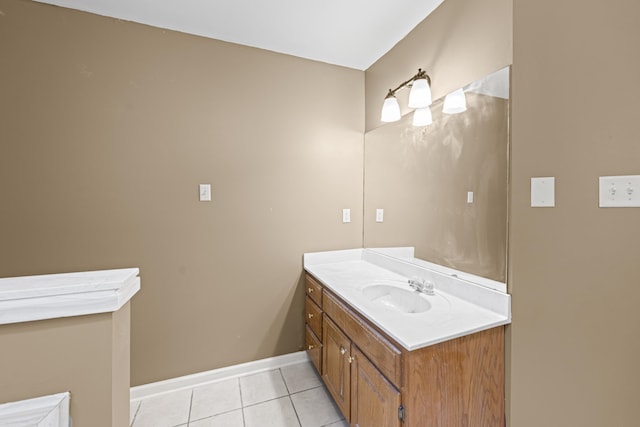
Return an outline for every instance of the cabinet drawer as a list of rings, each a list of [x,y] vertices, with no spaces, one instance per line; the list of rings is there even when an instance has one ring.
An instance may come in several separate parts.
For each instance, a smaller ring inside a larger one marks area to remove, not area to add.
[[[306,294],[320,307],[322,307],[322,285],[311,276],[307,274],[306,276],[305,285],[306,285],[305,290]]]
[[[322,337],[322,311],[308,296],[305,300],[305,321],[311,328],[317,337]]]
[[[319,339],[313,332],[309,326],[307,325],[305,329],[306,330],[305,345],[306,350],[310,358],[318,373],[322,375],[322,345]]]
[[[401,351],[395,347],[392,343],[366,323],[360,316],[347,307],[332,294],[325,290],[323,297],[324,302],[322,306],[326,316],[330,317],[336,325],[344,331],[346,335],[350,337],[352,341],[396,387],[400,387],[401,383]]]

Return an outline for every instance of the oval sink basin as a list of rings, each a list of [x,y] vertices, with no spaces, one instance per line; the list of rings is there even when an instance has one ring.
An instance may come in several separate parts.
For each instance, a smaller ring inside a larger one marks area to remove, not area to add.
[[[392,286],[386,285],[372,285],[363,289],[364,296],[374,303],[380,304],[403,313],[420,313],[428,311],[432,305],[418,292],[407,290]]]

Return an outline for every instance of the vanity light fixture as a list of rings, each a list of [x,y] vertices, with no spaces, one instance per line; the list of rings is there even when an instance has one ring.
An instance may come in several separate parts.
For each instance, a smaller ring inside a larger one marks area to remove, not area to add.
[[[467,110],[466,103],[466,98],[464,92],[462,88],[448,94],[445,98],[443,108],[443,113],[450,114],[455,114],[463,112]]]
[[[381,121],[386,122],[394,122],[400,120],[401,116],[400,107],[396,98],[394,94],[390,91],[384,101],[381,116]]]
[[[431,111],[429,107],[424,108],[416,109],[413,116],[413,126],[419,127],[423,126],[427,126],[432,124],[432,116]]]
[[[431,80],[425,71],[419,69],[417,74],[401,84],[395,89],[390,89],[384,101],[381,116],[381,122],[392,122],[400,120],[401,116],[399,105],[395,95],[398,90],[408,87],[411,88],[408,105],[411,108],[416,109],[416,113],[414,113],[414,125],[419,126],[425,126],[431,122],[431,114],[430,110],[428,111],[429,123],[426,123],[426,111],[419,113],[422,118],[417,121],[424,124],[416,124],[416,119],[415,115],[418,110],[428,109],[432,102],[431,90],[430,88]]]

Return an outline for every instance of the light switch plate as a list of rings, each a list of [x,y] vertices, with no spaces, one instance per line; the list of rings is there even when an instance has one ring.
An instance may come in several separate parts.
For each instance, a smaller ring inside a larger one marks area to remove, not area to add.
[[[378,208],[377,210],[376,208],[376,222],[380,222],[379,223],[383,222],[384,218],[384,209],[382,209]]]
[[[345,223],[350,223],[350,209],[343,209],[342,214],[342,222]]]
[[[531,178],[531,207],[555,207],[555,177],[537,177],[535,178]]]
[[[603,176],[599,177],[599,207],[640,207],[640,174],[633,176]]]
[[[199,200],[202,201],[211,201],[211,184],[199,184]]]
[[[467,203],[469,204],[473,204],[474,200],[474,193],[472,191],[468,191],[470,192],[467,192]]]

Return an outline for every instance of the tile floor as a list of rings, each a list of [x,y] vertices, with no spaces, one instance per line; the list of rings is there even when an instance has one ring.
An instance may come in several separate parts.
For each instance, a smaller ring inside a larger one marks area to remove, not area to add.
[[[196,387],[192,389],[178,391],[131,402],[130,422],[132,427],[321,427],[349,427],[340,412],[324,387],[321,380],[311,363],[304,362],[261,373],[216,382]]]

